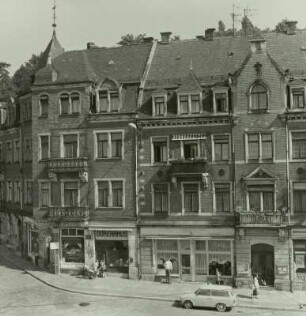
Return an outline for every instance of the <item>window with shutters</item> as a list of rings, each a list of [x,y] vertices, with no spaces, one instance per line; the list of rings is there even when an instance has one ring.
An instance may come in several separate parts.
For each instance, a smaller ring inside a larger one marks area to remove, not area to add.
[[[212,140],[213,140],[212,144],[213,150],[213,161],[228,161],[230,157],[230,140],[229,135],[212,135]]]
[[[96,196],[96,207],[101,208],[120,208],[124,207],[124,181],[121,179],[105,179],[103,180],[95,180]]]
[[[261,185],[248,185],[247,188],[247,196],[248,210],[254,212],[271,212],[275,211],[275,190],[274,185],[267,185],[263,184]]]
[[[292,201],[293,205],[293,213],[296,214],[306,214],[306,182],[293,182],[293,197]]]
[[[194,213],[199,213],[200,209],[200,196],[199,183],[182,183],[182,188],[183,196],[182,194],[183,202],[182,200],[183,210],[183,214]]]
[[[111,131],[105,132],[100,131],[96,131],[94,132],[95,138],[95,158],[102,159],[119,158],[123,158],[123,131]]]
[[[158,164],[159,163],[167,163],[168,159],[168,138],[166,137],[153,137],[152,139],[151,137],[152,159],[152,163]]]
[[[300,131],[302,132],[291,132],[291,158],[294,159],[305,159],[306,157],[306,132],[304,131]]]
[[[75,206],[79,206],[80,201],[79,192],[79,182],[77,181],[66,181],[66,180],[61,183],[62,187],[62,206],[67,206],[71,207]]]
[[[75,133],[73,134],[65,134],[61,135],[62,147],[61,156],[64,158],[75,158],[79,157],[79,135]]]
[[[215,207],[215,212],[218,213],[228,213],[231,211],[231,207],[230,188],[230,183],[222,183],[216,182],[218,183],[214,183],[214,187]]]
[[[153,184],[153,211],[156,212],[161,212],[168,213],[169,209],[169,191],[168,184],[166,183],[155,183],[157,184]]]
[[[273,143],[273,137],[272,133],[249,133],[247,134],[246,135],[246,154],[247,160],[273,160],[274,156]]]

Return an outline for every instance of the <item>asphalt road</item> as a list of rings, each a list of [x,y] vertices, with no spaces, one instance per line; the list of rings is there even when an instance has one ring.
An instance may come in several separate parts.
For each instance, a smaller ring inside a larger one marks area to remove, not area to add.
[[[186,310],[174,303],[145,300],[129,299],[94,296],[75,294],[54,289],[42,283],[23,271],[11,265],[10,263],[0,256],[0,315],[11,316],[68,316],[72,315],[93,316],[97,315],[110,316],[145,316],[149,315],[168,316],[174,315],[177,316],[209,316],[219,315],[221,314],[213,310],[202,309]],[[300,312],[276,311],[267,311],[235,307],[231,312],[224,313],[229,316],[239,315],[260,316],[287,316],[304,315]]]

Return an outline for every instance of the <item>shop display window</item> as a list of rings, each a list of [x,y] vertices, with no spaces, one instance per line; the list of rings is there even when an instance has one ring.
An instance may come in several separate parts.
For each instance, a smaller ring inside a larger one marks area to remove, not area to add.
[[[295,268],[294,266],[295,271],[293,272],[298,273],[306,273],[306,241],[304,240],[296,240],[293,242],[294,254],[294,262]]]
[[[61,244],[62,242],[62,260],[65,262],[84,263],[84,231],[80,229],[68,228],[66,229],[62,229]]]

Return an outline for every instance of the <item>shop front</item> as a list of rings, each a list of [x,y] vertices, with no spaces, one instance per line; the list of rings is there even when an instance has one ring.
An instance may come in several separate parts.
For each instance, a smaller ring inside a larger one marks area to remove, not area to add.
[[[222,283],[231,285],[233,278],[233,230],[229,228],[220,229],[217,234],[215,229],[209,228],[204,230],[200,228],[186,228],[182,229],[176,228],[162,228],[157,230],[153,228],[142,228],[140,240],[141,262],[141,273],[143,279],[154,279],[158,280],[163,278],[165,274],[163,262],[170,259],[173,263],[172,278],[184,281],[204,281],[216,283],[216,270],[218,269],[222,275]]]

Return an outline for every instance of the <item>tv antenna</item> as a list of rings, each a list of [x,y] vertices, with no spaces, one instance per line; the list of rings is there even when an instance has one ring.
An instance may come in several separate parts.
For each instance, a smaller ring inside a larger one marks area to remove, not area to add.
[[[234,37],[235,35],[235,26],[236,22],[238,22],[237,18],[240,16],[241,16],[241,14],[237,14],[236,8],[237,9],[241,9],[241,8],[237,6],[234,4],[233,3],[232,12],[230,15],[232,19],[232,33]]]

